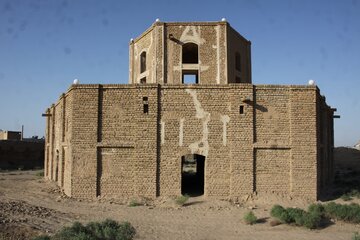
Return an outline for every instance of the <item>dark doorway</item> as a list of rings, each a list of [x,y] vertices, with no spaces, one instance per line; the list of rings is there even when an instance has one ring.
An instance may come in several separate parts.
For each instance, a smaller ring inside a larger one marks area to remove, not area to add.
[[[199,196],[204,194],[204,185],[205,157],[201,155],[193,154],[182,156],[181,175],[182,184],[181,185],[181,191],[182,195],[187,194],[191,196]]]

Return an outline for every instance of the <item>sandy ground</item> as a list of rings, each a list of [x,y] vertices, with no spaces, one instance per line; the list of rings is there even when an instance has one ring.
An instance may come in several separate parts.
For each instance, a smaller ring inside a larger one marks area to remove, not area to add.
[[[36,175],[40,171],[2,171],[0,175],[0,240],[30,239],[34,236],[44,233],[52,234],[64,226],[69,226],[75,221],[85,222],[102,220],[109,218],[119,221],[129,221],[137,230],[136,239],[234,239],[275,239],[279,240],[286,239],[340,239],[350,240],[355,232],[360,232],[360,225],[346,223],[339,221],[334,221],[318,230],[309,230],[304,228],[286,225],[270,226],[270,210],[274,202],[289,207],[299,207],[305,209],[309,203],[283,199],[258,197],[243,204],[235,204],[225,200],[221,201],[202,197],[190,198],[186,206],[180,207],[175,204],[173,199],[167,198],[160,198],[153,201],[145,201],[146,205],[131,207],[125,202],[106,200],[82,201],[66,197],[53,182],[46,181]],[[336,196],[332,192],[339,192],[349,185],[353,188],[360,189],[357,185],[360,181],[359,171],[360,167],[360,151],[347,148],[336,148],[335,154],[336,172],[341,181],[330,190],[330,196]],[[242,216],[252,208],[256,216],[260,219],[259,223],[251,226],[244,223]],[[360,203],[360,199],[355,199],[349,202]],[[336,202],[345,203],[340,198]],[[343,176],[351,176],[343,180]]]
[[[36,171],[15,171],[13,172],[0,172],[0,239],[28,239],[41,233],[52,233],[76,221],[87,222],[111,218],[118,221],[129,221],[137,230],[136,239],[194,239],[205,240],[220,239],[272,239],[283,240],[294,239],[319,240],[324,239],[350,240],[355,231],[360,232],[360,225],[350,224],[342,222],[335,222],[319,230],[309,230],[304,228],[284,225],[270,226],[270,210],[271,206],[265,198],[243,204],[233,204],[227,201],[213,200],[200,197],[190,199],[186,206],[180,207],[176,205],[172,199],[158,199],[154,202],[150,202],[145,206],[130,207],[126,204],[117,203],[112,201],[81,201],[69,198],[63,195],[54,183],[46,181],[40,177],[36,176]],[[243,221],[244,214],[249,211],[249,207],[256,207],[253,211],[257,217],[261,219],[260,223],[253,225],[246,225]],[[309,203],[279,200],[274,199],[279,203],[288,206],[296,206],[305,208]]]

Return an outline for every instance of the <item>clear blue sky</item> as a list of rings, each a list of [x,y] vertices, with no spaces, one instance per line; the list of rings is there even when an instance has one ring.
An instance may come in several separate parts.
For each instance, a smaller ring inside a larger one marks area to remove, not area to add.
[[[217,21],[225,17],[234,28],[252,42],[253,84],[307,84],[309,79],[314,79],[330,105],[338,109],[341,119],[335,119],[335,146],[353,146],[360,138],[360,0],[329,0],[325,1],[307,0],[298,1],[240,0],[203,1],[197,0],[163,0],[159,1],[141,0],[123,1],[97,0],[0,0],[0,129],[9,130],[21,130],[21,124],[25,125],[25,136],[44,135],[45,121],[41,116],[45,109],[57,100],[61,93],[66,91],[74,79],[78,78],[81,83],[128,83],[128,40],[137,36],[146,29],[158,18],[164,21]]]

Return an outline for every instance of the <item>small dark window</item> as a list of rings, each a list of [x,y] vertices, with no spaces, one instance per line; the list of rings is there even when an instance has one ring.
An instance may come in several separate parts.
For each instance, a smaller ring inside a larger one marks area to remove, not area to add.
[[[240,53],[236,52],[235,55],[235,66],[236,70],[241,71],[241,57]]]
[[[148,113],[149,111],[149,105],[146,103],[147,104],[143,104],[143,113]]]
[[[140,79],[140,83],[142,84],[146,84],[146,77],[144,77]]]
[[[142,72],[146,71],[146,52],[142,52],[140,56],[140,73],[144,73]]]
[[[148,98],[149,97],[145,96],[141,99],[143,99],[143,113],[148,113],[149,109]]]
[[[240,114],[244,114],[244,106],[242,105],[240,105],[239,112]]]
[[[195,64],[199,63],[198,62],[198,45],[194,43],[187,43],[182,46],[182,63]]]

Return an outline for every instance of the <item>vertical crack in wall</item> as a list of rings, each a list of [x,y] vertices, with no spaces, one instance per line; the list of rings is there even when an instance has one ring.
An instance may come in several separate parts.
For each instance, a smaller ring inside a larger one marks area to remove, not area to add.
[[[216,46],[216,51],[217,49],[216,53],[217,69],[216,80],[217,84],[220,84],[220,27],[218,26],[215,27],[216,35],[216,41],[217,39]]]
[[[162,146],[165,142],[165,122],[163,121],[160,122],[161,128],[161,144]]]
[[[201,140],[195,142],[190,144],[189,147],[191,151],[192,155],[193,154],[197,153],[206,157],[207,157],[209,149],[208,136],[209,135],[208,124],[210,120],[210,113],[205,111],[202,107],[200,101],[198,100],[196,91],[191,89],[186,89],[186,92],[190,94],[192,96],[196,113],[195,117],[201,120],[203,125],[202,130],[202,136]]]
[[[221,122],[223,122],[223,146],[226,146],[227,144],[227,123],[229,123],[230,119],[228,115],[221,115],[220,118]]]
[[[179,146],[183,146],[183,130],[185,118],[181,118],[180,120],[179,131]]]

